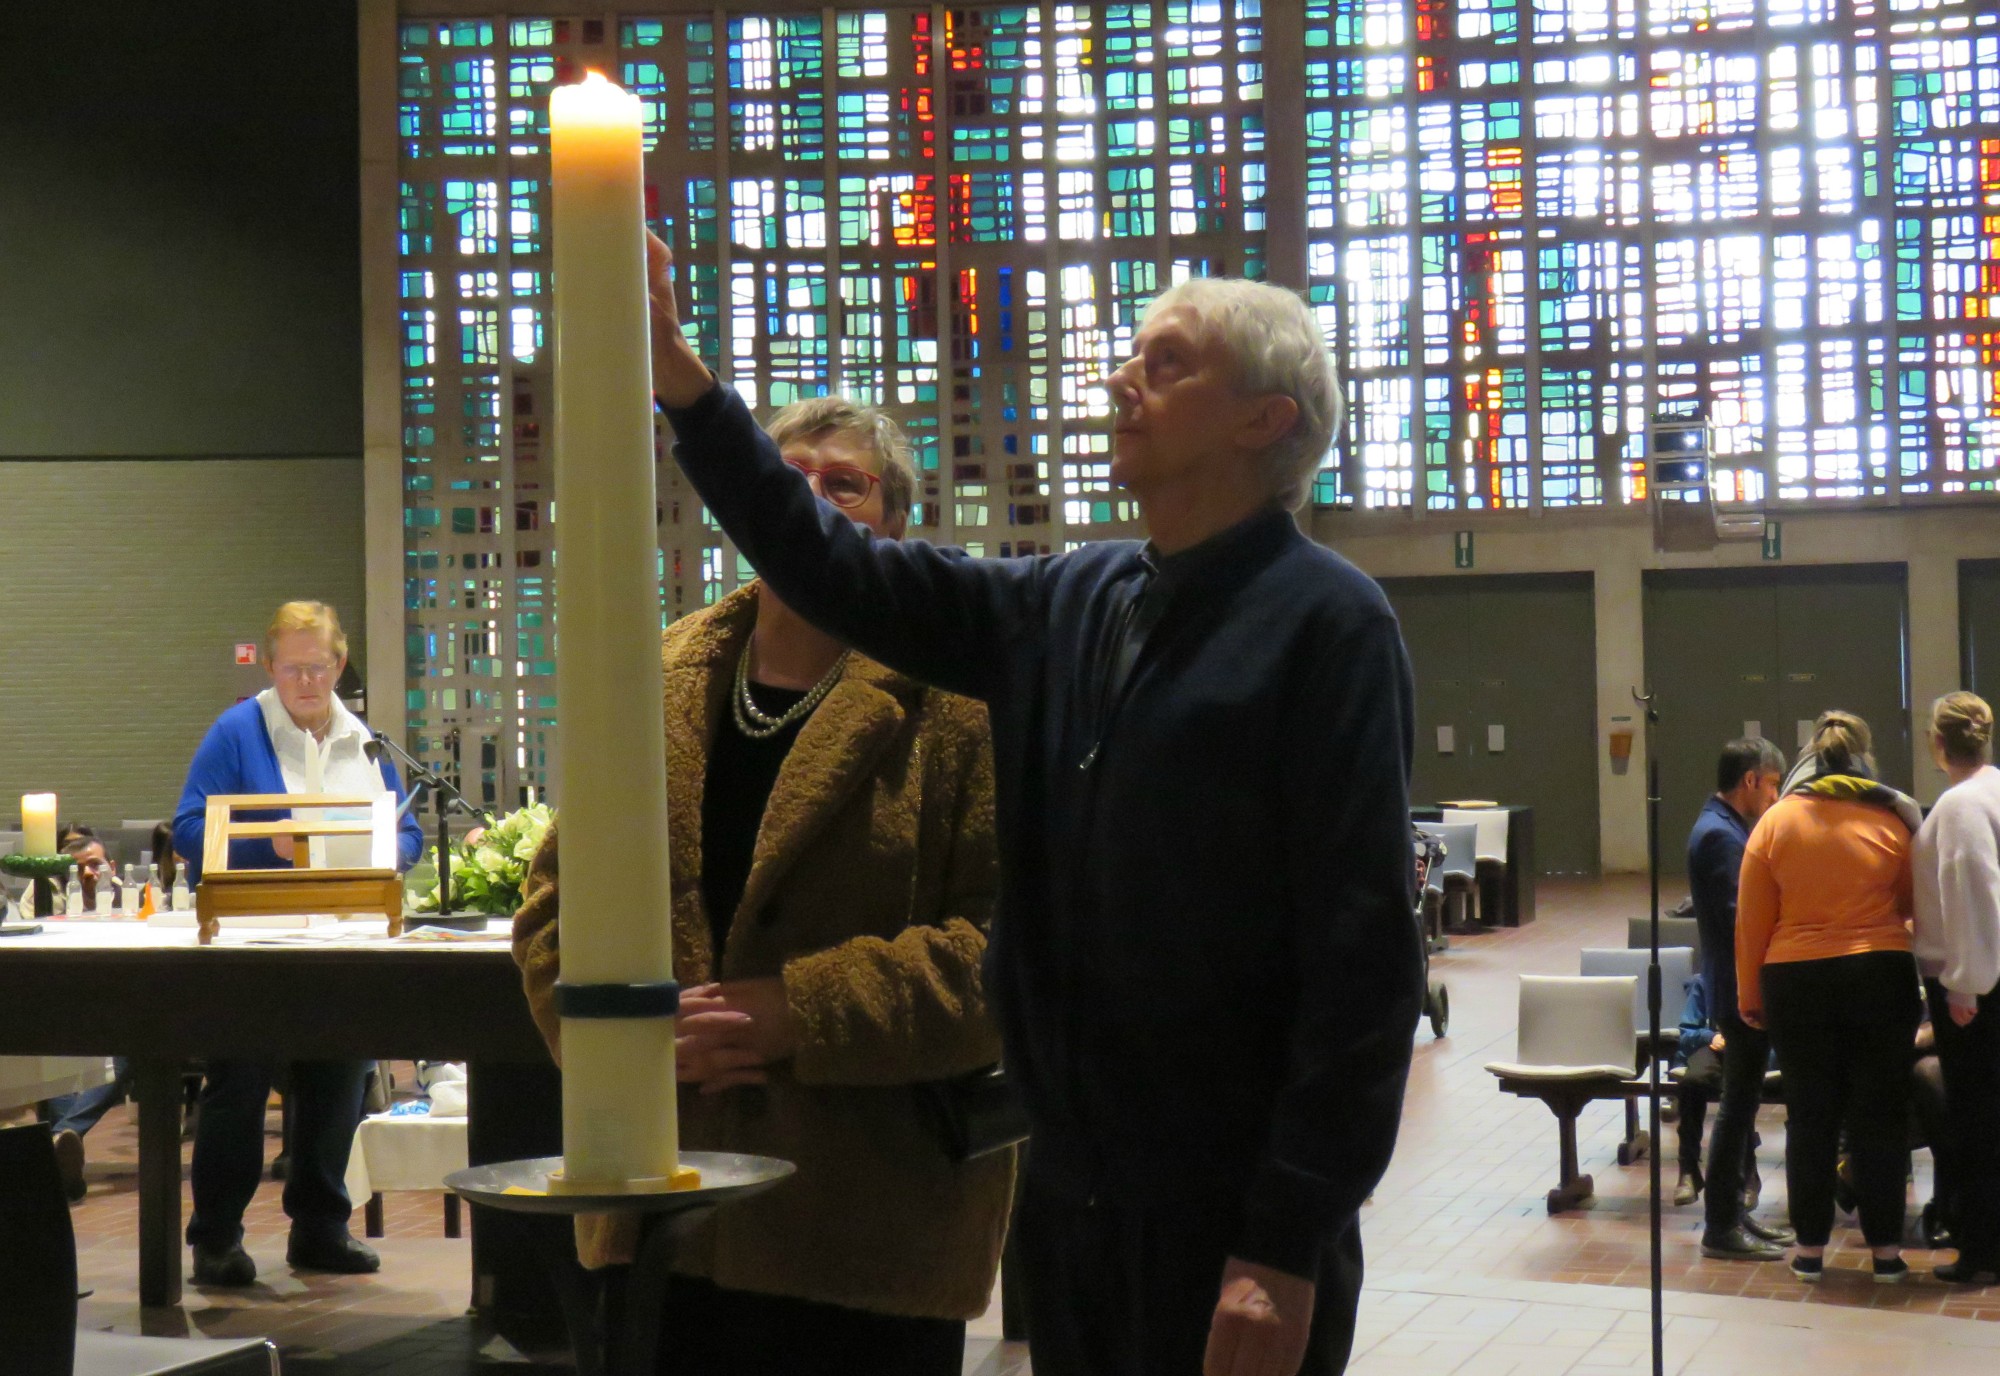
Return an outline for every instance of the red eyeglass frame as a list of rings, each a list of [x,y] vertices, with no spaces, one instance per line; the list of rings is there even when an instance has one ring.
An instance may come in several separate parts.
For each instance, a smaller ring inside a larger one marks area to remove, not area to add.
[[[821,494],[843,510],[849,510],[857,508],[866,501],[870,492],[881,483],[881,476],[858,466],[849,464],[830,464],[819,467],[814,467],[789,459],[784,459],[786,464],[810,478],[818,476],[821,480]],[[824,485],[825,475],[835,471],[855,474],[865,480],[866,486],[860,496],[851,503],[843,503],[826,492]]]

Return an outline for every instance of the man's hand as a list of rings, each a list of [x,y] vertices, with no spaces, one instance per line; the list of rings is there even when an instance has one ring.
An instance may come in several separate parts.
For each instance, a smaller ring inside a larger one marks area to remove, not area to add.
[[[289,835],[279,835],[270,838],[271,844],[278,857],[286,863],[293,863],[295,859],[295,838]]]
[[[715,380],[688,343],[682,331],[676,291],[672,277],[673,257],[669,246],[649,229],[646,233],[646,241],[653,384],[658,399],[668,407],[682,408],[693,404],[711,388]]]
[[[1204,1359],[1203,1376],[1296,1376],[1306,1351],[1315,1301],[1315,1284],[1309,1280],[1231,1257],[1226,1265]]]
[[[738,1085],[767,1083],[766,1065],[789,1058],[797,1050],[798,1034],[780,978],[763,978],[701,985],[682,994],[677,1025],[677,1079],[699,1086],[703,1094],[713,1094]]]
[[[1976,1018],[1978,1010],[1978,1001],[1977,996],[1962,995],[1951,991],[1946,997],[1951,1018],[1955,1025],[1962,1028],[1967,1026]]]
[[[1765,1030],[1765,1024],[1760,1010],[1746,1010],[1739,1011],[1740,1020],[1747,1026],[1757,1030]]]

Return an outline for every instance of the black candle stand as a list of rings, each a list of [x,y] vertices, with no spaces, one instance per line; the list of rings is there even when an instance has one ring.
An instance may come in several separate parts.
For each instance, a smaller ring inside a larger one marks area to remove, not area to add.
[[[557,1291],[571,1339],[576,1376],[653,1376],[660,1368],[661,1343],[672,1338],[662,1332],[662,1311],[675,1244],[686,1230],[716,1209],[772,1188],[797,1169],[788,1161],[733,1153],[683,1152],[679,1163],[701,1173],[698,1186],[660,1193],[551,1193],[548,1178],[563,1167],[562,1157],[533,1158],[473,1167],[447,1175],[445,1186],[473,1203],[507,1211],[545,1215],[628,1214],[639,1220],[640,1239],[634,1260],[613,1294],[558,1278]]]

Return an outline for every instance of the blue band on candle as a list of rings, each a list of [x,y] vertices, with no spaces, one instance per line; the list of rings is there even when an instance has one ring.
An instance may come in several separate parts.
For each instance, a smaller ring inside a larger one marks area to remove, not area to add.
[[[674,1017],[678,1011],[680,987],[675,981],[655,983],[617,984],[575,984],[559,982],[555,985],[556,1009],[560,1017],[588,1019],[629,1019]]]

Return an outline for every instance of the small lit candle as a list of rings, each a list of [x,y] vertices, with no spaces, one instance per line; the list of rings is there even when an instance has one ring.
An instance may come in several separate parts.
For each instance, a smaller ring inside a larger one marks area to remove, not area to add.
[[[645,266],[641,105],[637,98],[593,72],[586,80],[551,92],[551,219],[554,367],[561,846],[561,981],[567,985],[662,984],[672,979],[654,442]],[[664,1017],[565,1017],[562,1021],[564,1178],[566,1188],[657,1189],[676,1178],[678,1158],[673,1019]]]
[[[22,827],[22,854],[32,856],[47,856],[56,854],[57,808],[57,796],[52,793],[24,794],[21,799]]]

